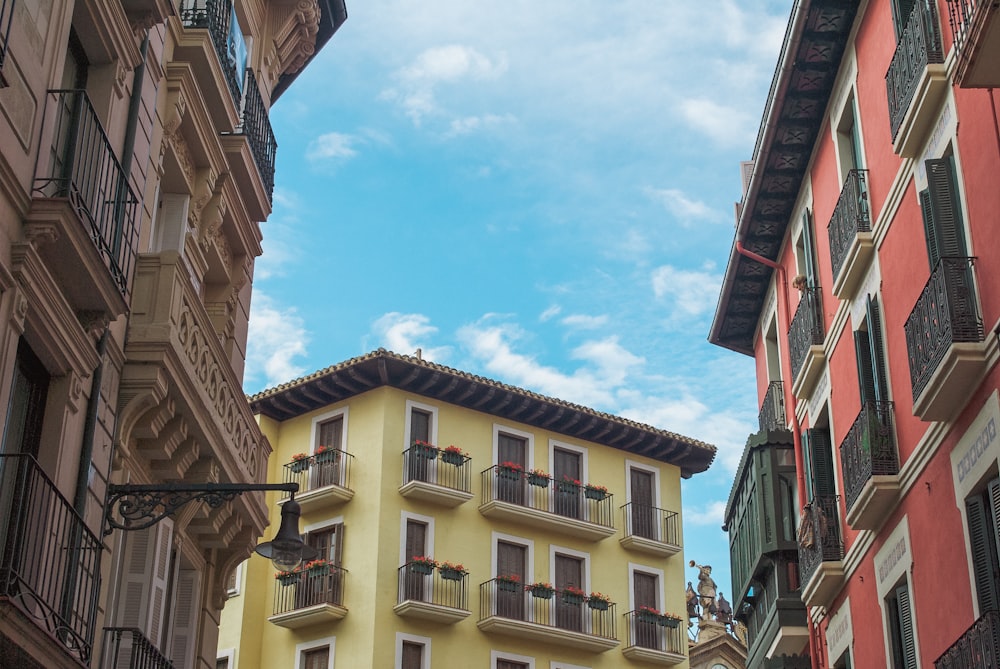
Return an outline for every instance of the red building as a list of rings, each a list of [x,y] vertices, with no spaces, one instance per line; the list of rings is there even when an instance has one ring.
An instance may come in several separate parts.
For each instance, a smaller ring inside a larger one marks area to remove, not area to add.
[[[1000,5],[984,0],[796,0],[757,141],[710,342],[756,358],[762,431],[751,437],[726,510],[733,564],[735,609],[749,629],[748,667],[800,667],[808,654],[812,667],[987,668],[1000,663],[1000,438],[1000,367],[1000,91]]]

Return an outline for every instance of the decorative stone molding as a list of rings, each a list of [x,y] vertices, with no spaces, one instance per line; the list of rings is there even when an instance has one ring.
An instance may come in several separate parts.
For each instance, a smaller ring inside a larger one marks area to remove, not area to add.
[[[321,16],[321,12],[316,0],[300,0],[292,7],[272,5],[273,40],[276,52],[276,66],[272,70],[275,74],[275,79],[282,74],[298,72],[313,54]]]
[[[59,227],[52,223],[35,223],[24,227],[24,235],[30,245],[37,250],[46,245],[54,243],[60,239]]]

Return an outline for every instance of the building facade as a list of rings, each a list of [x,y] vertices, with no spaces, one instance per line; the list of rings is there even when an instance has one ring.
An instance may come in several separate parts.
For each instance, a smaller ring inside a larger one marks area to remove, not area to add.
[[[252,396],[250,404],[274,450],[269,467],[270,481],[297,481],[306,541],[320,551],[319,561],[285,574],[257,557],[244,564],[238,594],[227,602],[220,634],[220,665],[230,669],[372,667],[411,669],[485,667],[496,669],[649,666],[688,666],[683,565],[680,479],[708,469],[716,448],[689,438],[382,349]]]
[[[347,17],[338,0],[4,0],[0,2],[0,411],[0,667],[201,667],[214,663],[218,620],[230,572],[247,556],[268,522],[262,494],[242,496],[216,509],[192,504],[146,531],[104,533],[108,484],[198,482],[263,483],[270,447],[256,424],[241,391],[254,260],[261,252],[259,223],[270,214],[276,143],[268,118],[269,107]]]
[[[974,0],[883,0],[867,2],[804,0],[795,1],[738,214],[737,231],[709,340],[756,359],[762,432],[751,436],[727,511],[737,612],[751,628],[748,666],[793,666],[785,655],[808,655],[813,667],[981,668],[998,662],[999,495],[998,472],[1000,277],[995,258],[1000,165],[1000,121],[996,88],[1000,83],[1000,12],[996,4]],[[784,411],[776,424],[764,424],[776,404]],[[790,604],[793,595],[805,603],[805,616]]]

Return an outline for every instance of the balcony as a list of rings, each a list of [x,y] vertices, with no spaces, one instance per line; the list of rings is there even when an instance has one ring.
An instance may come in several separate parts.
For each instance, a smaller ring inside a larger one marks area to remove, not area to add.
[[[941,259],[931,275],[904,326],[906,337],[913,401],[913,414],[924,420],[949,420],[967,399],[966,390],[976,384],[985,371],[984,328],[978,309],[973,272],[974,257],[946,257]]]
[[[679,514],[652,506],[630,503],[621,507],[623,517],[624,535],[620,543],[624,548],[662,557],[670,557],[682,550],[679,523]]]
[[[549,598],[536,597],[518,583],[500,582],[494,579],[480,585],[480,618],[477,624],[482,631],[536,640],[549,645],[555,645],[599,653],[613,648],[619,644],[615,626],[615,603],[608,604],[606,609],[593,608],[582,598],[569,600],[563,593],[550,593]]]
[[[471,491],[471,458],[461,453],[452,453],[438,449],[432,446],[415,445],[403,452],[403,483],[399,490],[400,494],[408,498],[431,502],[448,507],[456,507],[474,497]]]
[[[943,654],[934,663],[934,669],[994,669],[1000,665],[1000,611],[987,611]]]
[[[958,56],[955,72],[955,83],[964,88],[1000,88],[1000,8],[994,0],[948,0],[949,20],[955,41],[955,48]]]
[[[327,449],[322,452],[287,463],[283,466],[283,483],[299,483],[299,491],[296,495],[296,500],[304,512],[327,510],[349,501],[353,498],[354,492],[350,486],[353,455],[337,449]]]
[[[827,228],[828,232],[834,281],[833,292],[839,299],[849,299],[865,273],[874,253],[874,242],[872,237],[867,178],[868,170],[850,170]]]
[[[798,399],[807,399],[821,372],[826,359],[823,347],[824,337],[824,323],[822,305],[822,290],[819,286],[805,289],[802,293],[800,301],[788,332],[791,368],[794,379],[793,392]]]
[[[296,629],[317,624],[334,622],[345,617],[349,611],[343,606],[343,594],[347,571],[338,567],[328,566],[324,569],[303,571],[288,578],[284,583],[276,577],[275,586],[273,615],[267,619],[273,624],[290,629]]]
[[[779,380],[770,382],[758,415],[759,429],[764,431],[788,430],[784,402],[783,383]]]
[[[30,455],[0,455],[0,534],[5,549],[0,553],[0,616],[24,632],[32,645],[56,647],[78,663],[89,667],[93,646],[100,580],[101,543]]]
[[[468,617],[471,613],[468,607],[468,572],[429,566],[413,563],[408,563],[398,569],[398,601],[393,610],[399,616],[419,619],[446,624],[454,624]]]
[[[174,665],[160,653],[158,649],[149,641],[138,628],[104,628],[104,641],[102,655],[101,669],[116,669],[120,667],[126,667],[142,669],[174,669]]]
[[[840,453],[843,472],[848,524],[856,529],[878,530],[896,500],[899,490],[899,461],[894,432],[892,402],[866,402],[840,446]]]
[[[188,29],[204,29],[208,31],[226,87],[234,104],[239,107],[242,95],[241,86],[236,60],[236,49],[231,47],[232,38],[230,28],[230,22],[233,16],[232,0],[181,0],[179,15],[183,26]]]
[[[948,87],[945,69],[940,27],[935,2],[915,2],[885,77],[891,130],[894,152],[903,157],[914,157],[920,148],[927,133],[937,117],[939,104]]]
[[[245,136],[248,140],[251,152],[269,202],[273,196],[274,179],[277,144],[269,118],[269,110],[264,104],[254,72],[248,69],[246,73],[246,88],[243,100],[241,124],[237,127],[236,134]]]
[[[33,183],[31,209],[26,219],[25,235],[36,242],[38,253],[75,311],[102,313],[114,318],[127,312],[138,242],[137,199],[104,131],[103,126],[84,90],[52,90],[46,97],[38,170]]]
[[[675,627],[667,626],[639,611],[630,611],[625,615],[628,632],[628,643],[621,653],[630,660],[641,661],[661,666],[672,666],[688,661],[686,652],[688,644],[686,625],[683,620]]]
[[[481,472],[483,496],[479,511],[486,517],[503,519],[521,523],[538,528],[593,541],[598,541],[614,535],[612,495],[605,493],[599,499],[591,496],[591,492],[582,485],[563,481],[556,481],[547,477],[529,477],[519,470],[513,470],[498,465]]]
[[[799,568],[803,602],[808,606],[828,606],[844,584],[844,570],[843,566],[844,546],[839,519],[839,496],[832,495],[814,498],[808,509],[807,518],[801,521],[804,527],[807,523],[809,529],[799,528]]]

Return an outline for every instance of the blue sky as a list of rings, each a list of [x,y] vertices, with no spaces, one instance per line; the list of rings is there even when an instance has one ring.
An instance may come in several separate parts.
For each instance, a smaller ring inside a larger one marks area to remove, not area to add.
[[[274,210],[264,229],[264,254],[256,263],[245,389],[252,393],[382,346],[407,355],[418,349],[437,362],[717,444],[719,454],[711,470],[684,483],[685,558],[712,564],[720,587],[729,597],[728,540],[719,525],[746,435],[757,428],[753,360],[710,345],[706,340],[733,234],[733,203],[740,198],[739,161],[750,157],[792,1],[568,0],[485,2],[473,0],[348,0],[348,21],[272,109],[271,120],[279,142]]]

